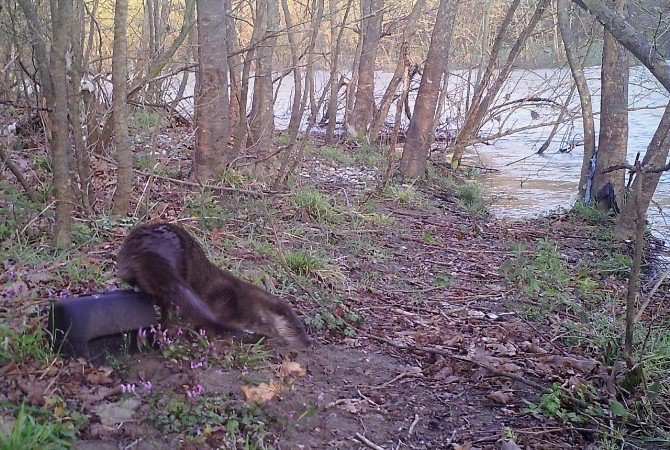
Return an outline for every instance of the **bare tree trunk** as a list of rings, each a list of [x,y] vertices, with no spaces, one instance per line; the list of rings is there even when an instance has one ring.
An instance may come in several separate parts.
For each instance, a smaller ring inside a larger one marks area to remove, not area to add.
[[[408,42],[409,41],[405,40],[401,49],[402,58],[404,62],[404,70],[402,76],[402,88],[401,93],[396,102],[396,107],[393,126],[393,132],[390,143],[387,156],[386,166],[381,177],[381,181],[378,190],[381,191],[385,188],[392,176],[395,157],[395,153],[402,115],[403,105],[403,99],[407,97],[409,90],[409,61],[407,56]]]
[[[71,242],[71,230],[73,205],[71,201],[71,189],[68,164],[69,136],[67,89],[67,51],[70,33],[68,32],[72,15],[72,0],[54,0],[51,6],[53,38],[50,55],[46,46],[47,38],[43,31],[34,3],[29,0],[17,0],[28,22],[40,80],[47,102],[52,132],[50,138],[52,157],[53,184],[56,203],[53,241],[56,247],[67,247]]]
[[[369,138],[372,142],[378,139],[380,131],[387,118],[393,98],[393,96],[396,92],[399,85],[402,81],[404,75],[407,68],[407,55],[402,54],[408,43],[416,33],[416,24],[419,17],[425,8],[426,0],[417,0],[412,9],[403,30],[401,46],[401,54],[398,59],[393,75],[381,99],[379,108],[375,115],[370,127]]]
[[[417,178],[423,176],[425,171],[429,150],[434,138],[434,124],[436,107],[438,100],[442,76],[445,71],[458,4],[457,0],[440,0],[439,6],[428,52],[412,116],[407,133],[405,145],[400,163],[400,173],[407,178]]]
[[[203,183],[232,162],[231,152],[228,148],[229,127],[228,60],[225,9],[221,0],[197,0],[198,46],[198,72],[195,93],[196,143],[192,176]]]
[[[113,199],[112,214],[121,215],[128,213],[133,182],[132,173],[132,151],[129,145],[128,123],[127,116],[127,77],[128,73],[127,58],[127,44],[128,0],[117,0],[115,4],[114,25],[114,35],[112,65],[113,103],[113,124],[115,153],[118,166],[116,190]]]
[[[224,0],[224,6],[226,18],[226,35],[228,50],[228,58],[230,85],[230,103],[229,126],[230,134],[234,134],[240,120],[240,95],[241,97],[240,75],[242,64],[240,56],[237,52],[239,51],[239,46],[236,27],[232,14],[232,7],[231,0]],[[238,155],[233,151],[230,156],[235,159]],[[246,111],[246,104],[244,109]]]
[[[557,9],[558,13],[557,18],[568,62],[580,99],[583,125],[584,145],[584,151],[579,186],[579,196],[583,198],[586,190],[587,179],[590,168],[591,160],[595,154],[595,127],[593,117],[593,108],[589,88],[583,69],[583,61],[579,61],[575,51],[577,47],[570,24],[568,5],[568,0],[558,0]],[[587,50],[584,59],[589,54]]]
[[[295,36],[296,32],[293,23],[287,0],[281,0],[285,23],[287,28],[287,33],[292,61],[294,81],[294,94],[289,125],[288,130],[291,144],[297,136],[302,118],[301,114],[301,105],[303,96],[302,87],[302,72],[300,66],[300,58],[298,44]],[[306,91],[303,95],[307,95]]]
[[[358,80],[356,90],[355,101],[350,124],[356,136],[367,136],[369,126],[375,110],[374,87],[374,76],[377,50],[380,42],[384,0],[361,0],[362,13],[361,32],[362,47],[358,73]]]
[[[352,4],[352,0],[348,0],[346,8],[338,32],[337,28],[336,15],[337,0],[330,0],[329,4],[330,12],[330,28],[331,46],[330,65],[331,63],[329,84],[330,94],[327,110],[328,124],[326,130],[325,142],[332,145],[334,138],[334,133],[337,119],[338,101],[340,86],[340,81],[338,75],[339,56],[342,38],[346,23]]]
[[[638,209],[646,213],[650,205],[654,193],[658,185],[661,176],[661,172],[644,173],[644,183],[639,191],[639,195],[633,196],[624,204],[620,214],[619,213],[616,229],[618,235],[627,238],[631,236],[636,229],[636,217]],[[643,169],[659,168],[664,166],[667,160],[670,149],[670,102],[666,107],[658,127],[648,147],[642,162]],[[633,181],[632,192],[638,192],[638,188],[637,184],[641,178],[638,173]]]
[[[76,0],[76,6],[73,18],[72,37],[72,64],[69,73],[69,114],[74,142],[76,163],[81,196],[80,200],[85,210],[89,213],[95,197],[90,181],[91,175],[90,161],[85,139],[83,133],[84,128],[81,117],[82,94],[81,87],[81,75],[83,71],[82,61],[83,55],[83,44],[82,40],[84,20],[83,13],[83,4],[80,0]]]
[[[362,37],[360,34],[359,37],[354,58],[352,65],[350,82],[348,84],[346,90],[345,112],[344,119],[345,126],[348,134],[353,134],[355,133],[351,125],[353,111],[356,91],[358,80],[362,49]]]
[[[262,36],[263,32],[260,26],[253,28],[248,50],[245,55],[242,70],[240,84],[238,106],[239,104],[239,114],[238,112],[239,121],[235,132],[235,136],[233,148],[233,155],[237,156],[240,153],[242,146],[246,140],[249,126],[246,113],[249,88],[249,82],[251,66],[253,61],[257,46]],[[263,20],[261,16],[266,13],[261,9],[256,11],[255,23],[259,23]]]
[[[484,92],[491,77],[496,57],[502,45],[502,40],[504,36],[500,33],[508,27],[513,11],[518,5],[518,1],[515,0],[504,20],[494,43],[494,47],[497,51],[492,50],[491,59],[482,81],[475,92],[471,107],[468,111],[463,125],[457,135],[453,145],[452,168],[457,169],[460,165],[464,148],[468,145],[468,141],[478,133],[487,110],[493,102],[512,70],[514,62],[546,10],[550,0],[539,0],[534,13],[529,22],[517,39],[508,56],[506,62],[495,80],[484,96]]]
[[[605,168],[626,162],[627,153],[628,129],[628,88],[629,72],[628,55],[626,50],[609,32],[605,31],[603,49],[603,54],[601,76],[601,108],[599,140],[592,186],[591,197],[595,199],[603,188],[610,182],[616,196],[620,199],[623,193],[625,181],[625,170],[612,171],[607,173],[602,173]],[[627,0],[611,0],[618,14],[627,15]],[[606,209],[615,206],[609,201],[599,206]]]
[[[313,87],[313,78],[314,50],[319,29],[323,14],[324,0],[317,0],[314,4],[315,10],[313,15],[312,24],[312,31],[307,49],[307,65],[305,91],[300,105],[297,112],[297,116],[302,120],[306,107],[308,93]],[[296,139],[298,130],[296,129],[295,134],[291,133],[290,138],[289,145],[286,150],[279,169],[278,174],[273,183],[273,189],[277,189],[283,185],[289,174],[299,163],[302,158],[305,139],[300,145],[297,152],[295,152]],[[311,108],[306,133],[308,134],[315,123],[318,110],[318,106],[314,105]],[[290,159],[295,154],[292,164]]]
[[[256,25],[264,32],[264,38],[256,51],[256,59],[254,89],[250,121],[251,137],[251,143],[260,159],[264,159],[271,153],[272,137],[274,128],[273,93],[272,83],[273,58],[279,21],[279,12],[277,0],[257,0],[258,9]]]

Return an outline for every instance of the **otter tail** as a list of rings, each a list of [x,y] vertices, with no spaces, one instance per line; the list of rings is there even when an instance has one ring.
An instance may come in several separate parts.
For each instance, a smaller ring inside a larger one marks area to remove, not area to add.
[[[172,264],[165,258],[155,253],[145,252],[140,255],[120,258],[118,268],[120,277],[131,284],[135,285],[145,292],[155,297],[163,309],[173,303],[182,309],[186,315],[200,325],[212,324],[217,325],[219,321],[208,305],[195,293],[185,285]]]

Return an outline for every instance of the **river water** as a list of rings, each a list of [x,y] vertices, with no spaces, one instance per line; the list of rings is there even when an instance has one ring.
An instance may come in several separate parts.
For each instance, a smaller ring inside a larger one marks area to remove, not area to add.
[[[491,195],[491,211],[499,217],[521,218],[545,213],[560,208],[569,208],[577,198],[577,190],[583,155],[583,145],[567,153],[558,152],[573,138],[581,139],[582,121],[577,119],[561,127],[554,140],[542,156],[535,152],[546,141],[552,127],[543,127],[520,132],[496,140],[490,145],[477,145],[469,149],[469,159],[479,165],[497,169],[498,171],[484,175],[483,183]],[[643,67],[631,69],[629,92],[629,103],[631,110],[629,114],[628,160],[632,164],[638,151],[643,156],[660,120],[669,96]],[[653,199],[655,203],[650,207],[649,216],[656,234],[666,239],[670,238],[670,175],[666,172],[662,177]],[[558,77],[560,73],[545,71],[517,72],[507,85],[514,89],[511,99],[532,95],[548,84],[551,77]],[[558,116],[558,110],[551,111],[546,108],[527,108],[511,113],[508,123],[516,122],[515,127],[532,124],[531,110],[540,115],[539,121]],[[599,126],[599,110],[600,96],[599,67],[587,70],[591,92],[593,96],[596,130]],[[570,105],[578,107],[578,99],[576,95]],[[562,102],[567,97],[564,91],[557,99]],[[497,131],[497,127],[489,126],[487,131]]]

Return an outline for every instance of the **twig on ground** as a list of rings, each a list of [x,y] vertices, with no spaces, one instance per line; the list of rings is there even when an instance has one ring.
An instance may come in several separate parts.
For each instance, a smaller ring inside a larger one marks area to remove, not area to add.
[[[407,434],[410,438],[413,433],[414,429],[418,422],[419,422],[420,418],[418,414],[415,414],[415,417],[409,428],[409,429]]]
[[[384,448],[374,443],[359,433],[358,432],[355,434],[355,438],[370,448],[371,448],[375,450],[385,450]]]

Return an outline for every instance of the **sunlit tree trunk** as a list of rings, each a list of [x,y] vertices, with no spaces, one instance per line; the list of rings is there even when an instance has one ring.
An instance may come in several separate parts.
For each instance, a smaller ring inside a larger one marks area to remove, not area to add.
[[[355,101],[350,122],[351,130],[358,136],[366,136],[375,110],[374,87],[374,76],[376,61],[376,55],[381,36],[382,16],[384,5],[384,0],[361,0],[361,7],[362,18],[360,40],[362,40],[357,83],[356,88]]]
[[[440,0],[439,6],[428,52],[412,116],[407,134],[406,141],[400,164],[400,171],[403,176],[409,178],[417,178],[423,176],[425,171],[429,150],[434,138],[434,122],[442,76],[445,71],[458,3],[457,0]]]
[[[240,98],[241,94],[240,77],[242,65],[241,57],[238,53],[239,47],[237,32],[232,14],[232,7],[231,0],[224,0],[224,6],[226,18],[226,35],[228,51],[228,59],[230,86],[230,97],[229,132],[232,136],[237,127],[240,120]],[[237,157],[237,153],[232,152],[231,158]]]
[[[118,166],[116,190],[114,195],[112,212],[117,215],[126,214],[129,208],[130,198],[132,187],[132,153],[129,143],[127,111],[127,77],[128,73],[127,58],[127,36],[128,0],[117,0],[115,4],[113,53],[112,65],[113,103],[113,124],[115,153]]]
[[[601,76],[601,104],[600,127],[598,139],[598,148],[591,192],[591,196],[594,200],[607,184],[611,183],[619,205],[623,205],[621,201],[625,182],[625,170],[620,170],[603,173],[603,169],[626,162],[627,153],[628,129],[628,89],[629,71],[628,54],[626,50],[609,32],[605,31],[604,37]],[[627,0],[615,0],[611,3],[616,13],[623,17],[627,16]],[[608,209],[613,206],[609,198],[601,207]]]
[[[229,134],[228,54],[227,50],[225,9],[222,0],[196,0],[198,32],[198,64],[195,94],[196,142],[192,176],[203,183],[225,168],[231,162],[232,154],[227,145]]]

